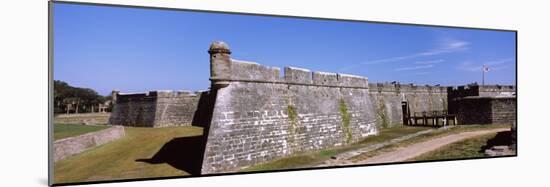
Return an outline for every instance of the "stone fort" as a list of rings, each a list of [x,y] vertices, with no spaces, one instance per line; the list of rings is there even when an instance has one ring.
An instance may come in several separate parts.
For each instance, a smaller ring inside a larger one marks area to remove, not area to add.
[[[297,153],[323,149],[349,144],[377,134],[379,129],[403,124],[403,102],[411,113],[433,111],[444,111],[458,115],[458,124],[475,124],[514,123],[516,118],[516,107],[515,86],[492,85],[488,86],[472,85],[453,87],[391,83],[369,83],[366,77],[336,73],[316,72],[301,68],[284,67],[282,77],[280,68],[261,65],[257,63],[232,59],[228,45],[222,42],[213,42],[209,49],[211,90],[197,92],[181,91],[151,91],[147,93],[121,93],[113,90],[114,107],[108,123],[115,125],[150,127],[159,127],[192,125],[204,127],[204,141],[203,150],[199,150],[203,155],[201,174],[235,172],[242,168]]]

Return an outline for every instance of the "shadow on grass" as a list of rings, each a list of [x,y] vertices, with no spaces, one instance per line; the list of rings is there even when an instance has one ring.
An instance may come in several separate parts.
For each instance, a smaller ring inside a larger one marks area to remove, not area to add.
[[[200,175],[202,166],[203,158],[205,151],[207,136],[208,138],[209,127],[212,117],[217,91],[215,90],[208,92],[202,92],[200,98],[197,110],[194,115],[192,122],[193,126],[203,127],[203,136],[197,136],[175,138],[168,142],[150,159],[137,159],[138,162],[144,162],[152,164],[159,164],[166,163],[175,168],[186,172],[194,176]]]
[[[152,158],[146,159],[138,159],[135,161],[141,162],[145,162],[151,164],[161,164],[166,163],[175,168],[186,172],[192,175],[200,175],[205,146],[205,142],[204,136],[194,136],[188,137],[175,138],[165,144]]]
[[[504,131],[502,132],[498,132],[496,136],[493,138],[489,139],[483,147],[481,147],[480,153],[484,153],[486,149],[490,149],[491,147],[496,146],[511,145],[512,143],[512,136],[511,131]]]

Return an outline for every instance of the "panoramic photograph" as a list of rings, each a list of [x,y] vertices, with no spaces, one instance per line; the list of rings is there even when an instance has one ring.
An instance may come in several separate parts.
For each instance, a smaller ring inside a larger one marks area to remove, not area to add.
[[[310,18],[116,6],[56,2],[51,4],[51,82],[53,103],[49,107],[53,115],[50,127],[50,158],[53,184],[69,184],[181,177],[193,177],[226,174],[410,163],[504,157],[517,156],[517,80],[516,31],[506,30]]]

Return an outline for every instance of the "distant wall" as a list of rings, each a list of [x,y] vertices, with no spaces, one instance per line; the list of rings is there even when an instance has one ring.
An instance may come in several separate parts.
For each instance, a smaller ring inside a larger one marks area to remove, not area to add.
[[[69,114],[58,114],[54,116],[54,123],[59,124],[57,123],[66,124],[83,124],[87,125],[94,124],[107,124],[109,120],[110,116],[111,113],[107,112],[103,113],[99,112],[101,113],[91,113]]]
[[[516,87],[515,86],[507,85],[485,85],[483,86],[479,86],[479,96],[486,97],[509,96],[515,96],[516,91]]]
[[[146,93],[138,93],[134,94],[117,94],[115,103],[113,106],[112,112],[109,120],[109,124],[114,125],[134,126],[145,127],[153,127],[154,125],[156,109],[156,96],[150,95]]]
[[[147,93],[122,94],[117,93],[109,123],[115,125],[147,127],[158,127],[173,126],[190,125],[197,109],[198,102],[200,98],[200,94],[191,93],[186,91],[151,91]]]
[[[234,60],[230,60],[224,70],[230,69],[231,73],[227,75],[217,72],[218,77],[226,77],[222,79],[212,79],[214,88],[218,88],[212,118],[209,128],[202,170],[203,174],[235,171],[242,167],[248,166],[268,161],[276,158],[301,152],[328,148],[348,144],[377,133],[375,114],[371,98],[368,91],[368,83],[367,78],[358,76],[319,72],[312,72],[306,69],[288,67],[284,68],[284,77],[279,77],[279,68],[268,67],[254,63]]]
[[[377,123],[379,127],[390,127],[398,124],[402,124],[403,120],[402,103],[403,101],[407,102],[411,115],[415,112],[423,112],[447,110],[447,88],[438,86],[421,86],[409,84],[374,83],[370,83],[369,86],[373,107],[376,111]]]
[[[191,125],[194,116],[197,109],[198,102],[200,98],[200,93],[197,94],[185,91],[180,91],[176,92],[157,92],[157,97],[155,121],[155,127],[174,126]]]
[[[491,104],[492,110],[492,123],[497,124],[512,124],[516,122],[517,106],[516,108],[517,101],[516,97],[494,97]]]
[[[459,112],[458,109],[457,100],[462,98],[471,96],[490,97],[515,97],[516,93],[516,87],[511,85],[485,85],[481,86],[477,85],[465,85],[467,86],[447,87],[448,99],[448,107],[449,113],[456,114]]]
[[[472,96],[468,97],[457,99],[457,116],[459,124],[513,124],[516,120],[516,97],[487,97]]]
[[[125,135],[124,127],[120,126],[116,126],[106,129],[102,130],[88,133],[81,135],[58,140],[54,142],[54,162],[56,162],[63,159],[82,152],[89,149],[109,142],[120,138]]]

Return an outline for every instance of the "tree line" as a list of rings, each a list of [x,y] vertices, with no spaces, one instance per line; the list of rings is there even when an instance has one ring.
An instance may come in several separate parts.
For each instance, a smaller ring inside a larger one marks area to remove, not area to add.
[[[63,113],[83,113],[96,112],[100,111],[100,106],[104,107],[109,106],[105,111],[107,112],[111,110],[112,105],[105,102],[111,100],[111,96],[104,96],[100,95],[92,89],[88,88],[84,88],[74,87],[63,81],[58,80],[54,80],[54,113],[58,114]]]

